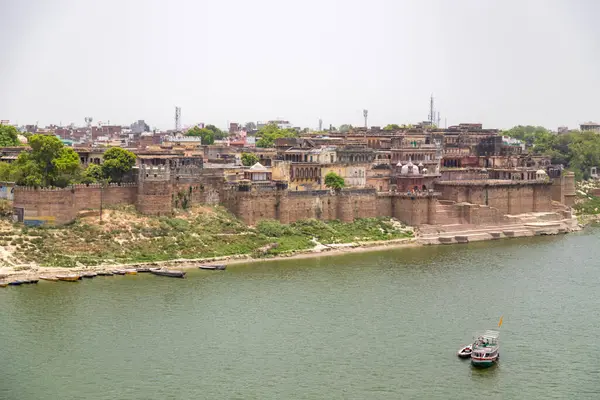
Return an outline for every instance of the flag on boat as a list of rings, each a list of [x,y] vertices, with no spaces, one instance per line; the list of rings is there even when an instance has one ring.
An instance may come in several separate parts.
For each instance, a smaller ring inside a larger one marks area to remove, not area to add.
[[[502,315],[499,321],[498,326],[498,327],[502,327],[501,326],[503,322],[503,317]]]

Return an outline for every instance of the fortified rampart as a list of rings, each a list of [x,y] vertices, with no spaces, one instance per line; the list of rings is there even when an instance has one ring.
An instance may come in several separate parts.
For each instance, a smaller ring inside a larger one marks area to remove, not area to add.
[[[520,214],[532,212],[552,211],[551,181],[516,181],[494,180],[474,180],[472,181],[440,181],[435,183],[435,190],[441,192],[441,199],[452,201],[456,203],[468,203],[487,206],[495,208],[503,214]]]
[[[461,181],[436,181],[434,191],[411,193],[391,191],[379,193],[374,189],[349,189],[334,193],[328,190],[304,191],[288,191],[286,183],[258,182],[227,183],[222,173],[215,170],[181,169],[175,170],[166,166],[143,166],[140,170],[137,184],[78,185],[62,189],[37,189],[14,186],[14,203],[16,220],[33,224],[53,223],[62,224],[73,221],[80,211],[120,204],[135,204],[139,212],[148,215],[171,215],[173,208],[184,208],[198,204],[222,204],[247,224],[252,225],[263,219],[273,219],[288,223],[309,218],[328,220],[352,221],[357,218],[376,217],[394,217],[410,225],[459,224],[492,224],[501,222],[506,214],[552,211],[552,200],[557,194],[557,181],[507,181],[482,179]],[[567,184],[570,178],[567,174],[560,182],[560,196],[566,201],[572,197],[575,189]]]
[[[14,187],[14,196],[13,205],[17,221],[32,225],[49,224],[63,224],[71,222],[76,218],[79,211],[90,209],[99,209],[101,205],[106,206],[121,204],[134,204],[137,192],[137,184],[111,184],[104,187],[98,184],[76,185],[67,188],[37,189],[18,186]]]
[[[551,190],[552,196],[552,200],[559,202],[566,205],[570,207],[574,204],[576,196],[575,181],[575,177],[574,173],[569,171],[564,173],[560,176],[552,180],[552,185]]]

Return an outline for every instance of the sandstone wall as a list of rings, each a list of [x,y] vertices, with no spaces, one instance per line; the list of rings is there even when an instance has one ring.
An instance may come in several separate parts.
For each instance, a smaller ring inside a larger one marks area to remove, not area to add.
[[[116,185],[112,184],[102,188],[98,184],[92,185],[75,185],[71,187],[59,189],[38,189],[15,186],[13,204],[17,218],[21,222],[32,225],[57,224],[63,224],[71,222],[75,219],[80,211],[88,209],[100,209],[101,200],[103,206],[122,204],[135,204],[137,193],[137,185],[131,184]]]
[[[467,181],[463,182],[436,182],[435,187],[441,194],[442,199],[460,203],[464,202],[468,203],[493,207],[503,214],[518,214],[532,212],[551,211],[552,187],[550,183],[538,181]]]
[[[390,207],[384,205],[385,199],[379,200],[375,190],[351,190],[336,194],[331,194],[328,190],[316,191],[261,190],[255,187],[252,191],[244,192],[231,190],[225,193],[223,204],[247,224],[254,225],[263,219],[276,219],[284,223],[290,223],[305,219],[340,220],[346,222],[350,222],[357,218],[379,217],[381,211],[390,211]]]

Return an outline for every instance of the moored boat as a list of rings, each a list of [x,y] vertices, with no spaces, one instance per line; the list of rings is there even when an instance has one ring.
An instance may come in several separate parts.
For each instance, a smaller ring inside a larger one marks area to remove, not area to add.
[[[94,272],[87,272],[80,275],[84,278],[93,278],[97,276],[98,274]]]
[[[82,278],[78,275],[74,274],[69,274],[67,275],[57,275],[56,278],[61,281],[75,282],[81,279]]]
[[[26,284],[36,284],[40,281],[37,279],[31,279],[29,280],[24,280],[23,283]]]
[[[39,277],[41,280],[54,281],[58,281],[59,279],[53,276],[41,276]]]
[[[151,272],[151,268],[145,267],[139,267],[141,268],[136,268],[136,271],[139,273],[149,273]]]
[[[135,269],[127,269],[125,270],[124,270],[126,275],[135,275],[137,274],[137,270]]]
[[[470,358],[472,353],[472,344],[470,344],[462,348],[457,352],[457,356],[460,358]]]
[[[208,270],[224,270],[226,269],[226,265],[224,264],[215,264],[213,265],[201,265],[200,264],[199,269]]]
[[[115,270],[111,272],[115,275],[125,275],[126,273],[126,271],[122,270]]]
[[[499,332],[496,331],[489,330],[478,336],[472,347],[471,364],[475,367],[485,368],[493,366],[499,359]]]
[[[18,281],[13,281],[8,283],[8,285],[14,286],[21,285],[25,282],[21,280],[16,280]]]
[[[0,287],[7,287],[8,285],[8,283],[6,282],[0,282]]]
[[[150,269],[151,273],[156,275],[170,277],[180,278],[184,278],[186,273],[183,271],[170,270],[156,269]]]
[[[97,275],[100,276],[113,276],[114,274],[113,272],[107,271],[100,271],[102,272],[97,272]]]

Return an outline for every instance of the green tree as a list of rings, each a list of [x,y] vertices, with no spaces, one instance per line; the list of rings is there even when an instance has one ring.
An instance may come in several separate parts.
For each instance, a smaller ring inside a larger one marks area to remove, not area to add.
[[[353,129],[352,125],[348,124],[342,124],[339,128],[339,132],[346,133],[344,132],[348,132]]]
[[[215,138],[214,133],[212,130],[205,128],[200,128],[196,126],[190,129],[186,132],[186,136],[190,136],[201,137],[202,143],[204,145],[210,145],[214,143]]]
[[[228,137],[228,132],[222,131],[215,126],[216,125],[209,124],[204,128],[214,133],[213,134],[214,140],[220,140],[224,139]]]
[[[0,181],[8,182],[12,182],[14,178],[13,175],[13,171],[14,169],[11,164],[4,162],[0,162]]]
[[[263,127],[258,131],[257,136],[258,140],[256,143],[256,147],[266,148],[273,147],[275,139],[282,138],[286,138],[297,137],[298,133],[292,129],[281,129],[275,124],[270,124]]]
[[[20,185],[45,187],[48,186],[55,186],[64,187],[79,180],[80,167],[79,156],[72,148],[64,146],[62,142],[55,136],[38,134],[30,136],[29,143],[32,152],[22,152],[13,164],[11,173],[16,183]]]
[[[402,128],[397,124],[387,124],[383,129],[383,130],[388,131],[400,130]]]
[[[103,177],[107,178],[112,182],[122,182],[125,175],[132,169],[136,161],[136,155],[130,151],[117,147],[113,147],[104,152],[104,160],[102,164],[102,173]]]
[[[22,145],[18,139],[18,133],[17,129],[13,126],[9,125],[0,125],[0,147],[5,147],[18,146]]]
[[[532,146],[539,135],[549,135],[552,133],[545,128],[540,126],[533,126],[529,125],[525,126],[519,125],[507,130],[502,132],[503,135],[507,136],[524,141],[527,146]]]
[[[343,178],[334,172],[332,171],[325,176],[325,186],[329,188],[336,190],[334,191],[339,191],[345,186],[345,182]]]
[[[103,171],[101,166],[96,164],[90,164],[84,171],[82,174],[82,183],[96,183],[104,179]]]
[[[259,162],[259,157],[253,153],[249,153],[243,152],[241,155],[241,161],[244,166],[251,166]]]

